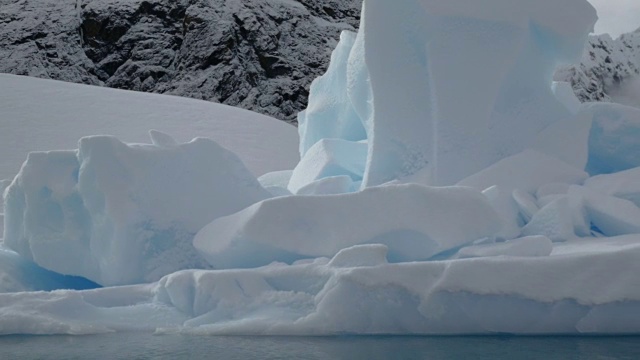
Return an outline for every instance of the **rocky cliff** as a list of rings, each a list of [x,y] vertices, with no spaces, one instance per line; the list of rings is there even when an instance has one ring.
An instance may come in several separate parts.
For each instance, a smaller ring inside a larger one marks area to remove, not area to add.
[[[0,72],[17,74],[126,89],[178,95],[219,102],[252,110],[290,121],[306,106],[309,86],[312,80],[324,72],[340,32],[345,29],[353,29],[358,25],[361,0],[46,0],[0,0]]]

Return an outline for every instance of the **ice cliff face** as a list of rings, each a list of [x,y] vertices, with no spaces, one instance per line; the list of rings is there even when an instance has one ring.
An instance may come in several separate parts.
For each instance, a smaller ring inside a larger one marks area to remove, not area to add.
[[[624,34],[615,40],[608,35],[591,36],[587,42],[580,64],[561,67],[554,76],[556,80],[570,82],[578,98],[583,102],[592,101],[617,101],[616,96],[619,90],[640,74],[640,29],[632,33]]]
[[[341,30],[357,28],[362,0],[248,0],[244,1],[226,0],[0,0],[0,72],[142,91],[172,94],[208,100],[245,108],[290,121],[306,106],[309,83],[324,72]]]

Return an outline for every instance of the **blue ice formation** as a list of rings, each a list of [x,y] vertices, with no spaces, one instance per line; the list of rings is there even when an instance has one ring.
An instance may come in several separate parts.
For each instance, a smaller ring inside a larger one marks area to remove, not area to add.
[[[368,154],[362,187],[375,186],[427,170],[430,185],[451,185],[501,159],[517,153],[531,146],[539,133],[551,124],[571,118],[571,114],[553,95],[550,89],[552,75],[557,63],[575,60],[580,54],[587,35],[596,21],[595,10],[584,0],[537,1],[493,1],[490,7],[485,2],[439,0],[392,2],[381,0],[369,0],[364,3],[361,26],[357,37],[346,31],[334,53],[329,71],[312,85],[309,108],[300,114],[301,156],[305,156],[314,143],[324,138],[339,138],[349,141],[368,140]],[[560,14],[572,13],[571,21]]]
[[[209,267],[191,245],[193,237],[201,227],[218,217],[231,214],[270,196],[235,155],[210,140],[200,138],[185,144],[177,144],[157,133],[152,133],[153,145],[127,145],[112,137],[100,136],[80,139],[78,151],[56,151],[30,154],[18,175],[7,190],[5,202],[6,212],[4,239],[5,245],[45,268],[62,274],[82,276],[105,286],[149,282],[180,269]]]

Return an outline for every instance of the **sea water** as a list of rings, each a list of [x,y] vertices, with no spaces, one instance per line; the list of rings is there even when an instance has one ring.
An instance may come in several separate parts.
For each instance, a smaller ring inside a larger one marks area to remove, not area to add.
[[[113,334],[90,336],[12,336],[0,337],[0,359],[229,359],[382,359],[424,359],[433,360],[456,359],[530,359],[561,360],[574,359],[585,360],[640,359],[640,337],[518,337],[496,336],[474,337],[302,337],[225,337],[170,335],[156,335],[136,333],[118,333]]]

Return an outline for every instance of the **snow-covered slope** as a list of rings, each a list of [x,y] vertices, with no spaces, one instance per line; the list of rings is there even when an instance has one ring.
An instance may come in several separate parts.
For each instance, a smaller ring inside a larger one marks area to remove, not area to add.
[[[284,120],[292,120],[306,105],[309,84],[326,69],[330,54],[342,29],[355,29],[358,23],[361,0],[214,0],[0,0],[0,72],[24,75],[148,92],[165,93],[219,102],[252,110]]]
[[[298,142],[296,128],[275,119],[245,110],[208,102],[172,96],[149,94],[10,75],[0,74],[0,166],[0,180],[12,178],[18,173],[29,152],[56,149],[76,149],[81,137],[91,135],[113,135],[126,142],[149,142],[148,130],[154,129],[170,134],[179,142],[185,142],[197,137],[208,137],[237,154],[255,175],[261,175],[267,172],[292,168],[298,161]]]
[[[598,101],[613,101],[640,108],[640,92],[637,84],[640,73],[640,30],[622,35],[614,40],[608,35],[591,36],[586,45],[580,64],[560,67],[555,75],[555,79],[559,81],[566,81],[571,83],[575,93],[581,102]]]

